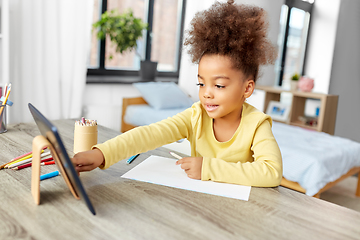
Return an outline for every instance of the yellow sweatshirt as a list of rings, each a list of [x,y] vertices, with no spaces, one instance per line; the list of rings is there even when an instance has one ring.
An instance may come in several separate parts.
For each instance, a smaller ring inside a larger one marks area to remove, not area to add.
[[[244,103],[240,125],[230,140],[226,142],[220,142],[216,140],[213,131],[213,119],[209,117],[199,101],[190,108],[170,118],[145,126],[137,127],[101,144],[94,146],[102,151],[105,158],[104,170],[118,161],[139,153],[148,151],[184,138],[188,139],[191,145],[191,156],[196,157],[203,157],[201,180],[207,180],[253,186],[264,187],[274,187],[280,184],[282,176],[282,160],[279,148],[271,130],[272,119],[269,116],[259,111],[251,105]]]

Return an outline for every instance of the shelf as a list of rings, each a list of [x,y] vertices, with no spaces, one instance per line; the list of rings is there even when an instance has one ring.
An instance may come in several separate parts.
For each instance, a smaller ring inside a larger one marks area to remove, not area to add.
[[[274,87],[257,85],[256,88],[257,89],[266,91],[266,92],[279,94],[284,93],[290,93],[294,95],[295,96],[304,97],[308,98],[319,99],[323,97],[333,96],[337,96],[336,95],[326,94],[321,93],[307,92],[287,90],[280,87]]]
[[[290,125],[296,126],[308,129],[308,130],[312,130],[317,131],[317,126],[312,126],[301,123],[303,122],[297,121],[295,122],[290,122]]]
[[[338,95],[333,95],[320,93],[306,92],[285,90],[279,87],[260,86],[256,86],[256,89],[262,90],[265,92],[264,109],[267,109],[268,105],[271,101],[280,101],[281,95],[283,93],[292,93],[292,102],[290,111],[289,118],[286,122],[287,124],[301,127],[306,129],[329,133],[330,134],[334,134],[336,118],[337,110],[338,99]],[[303,123],[299,121],[299,117],[303,117],[305,110],[305,106],[307,99],[313,99],[320,100],[321,104],[319,113],[317,121],[317,126],[310,126]]]

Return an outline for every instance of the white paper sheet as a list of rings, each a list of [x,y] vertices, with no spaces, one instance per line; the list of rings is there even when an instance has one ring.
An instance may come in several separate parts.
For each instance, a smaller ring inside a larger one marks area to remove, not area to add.
[[[151,156],[129,171],[122,176],[124,178],[132,179],[166,186],[178,188],[215,195],[232,198],[248,201],[250,193],[251,187],[233,184],[222,183],[207,181],[196,180],[188,178],[185,172],[179,167],[181,166],[175,164],[176,160],[171,158],[167,158],[158,156]]]

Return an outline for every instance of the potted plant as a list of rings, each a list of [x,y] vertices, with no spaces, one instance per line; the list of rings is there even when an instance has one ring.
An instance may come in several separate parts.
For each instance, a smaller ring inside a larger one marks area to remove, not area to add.
[[[107,11],[102,14],[100,20],[99,20],[93,24],[93,28],[98,30],[96,37],[100,40],[104,40],[109,35],[111,42],[116,45],[116,52],[119,52],[121,54],[126,51],[130,51],[135,50],[136,55],[138,55],[140,59],[142,59],[141,55],[136,51],[137,47],[137,40],[142,37],[143,30],[147,30],[148,24],[143,22],[141,18],[137,18],[133,15],[133,11],[129,9],[120,15],[116,10]],[[140,74],[143,80],[153,80],[155,76],[157,66],[157,62],[146,61],[142,60],[140,66]],[[112,54],[108,57],[112,60]],[[153,72],[142,72],[147,70]],[[151,64],[151,68],[147,67]]]
[[[297,90],[298,86],[298,81],[300,77],[301,76],[297,73],[296,73],[292,75],[291,78],[291,90],[293,91]]]

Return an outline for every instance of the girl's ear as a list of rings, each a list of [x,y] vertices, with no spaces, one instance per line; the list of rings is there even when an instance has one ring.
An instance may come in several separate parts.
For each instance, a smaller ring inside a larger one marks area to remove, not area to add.
[[[250,97],[252,94],[254,90],[255,86],[255,84],[254,80],[250,79],[251,80],[247,80],[245,84],[246,90],[245,88],[244,97],[246,98]]]

